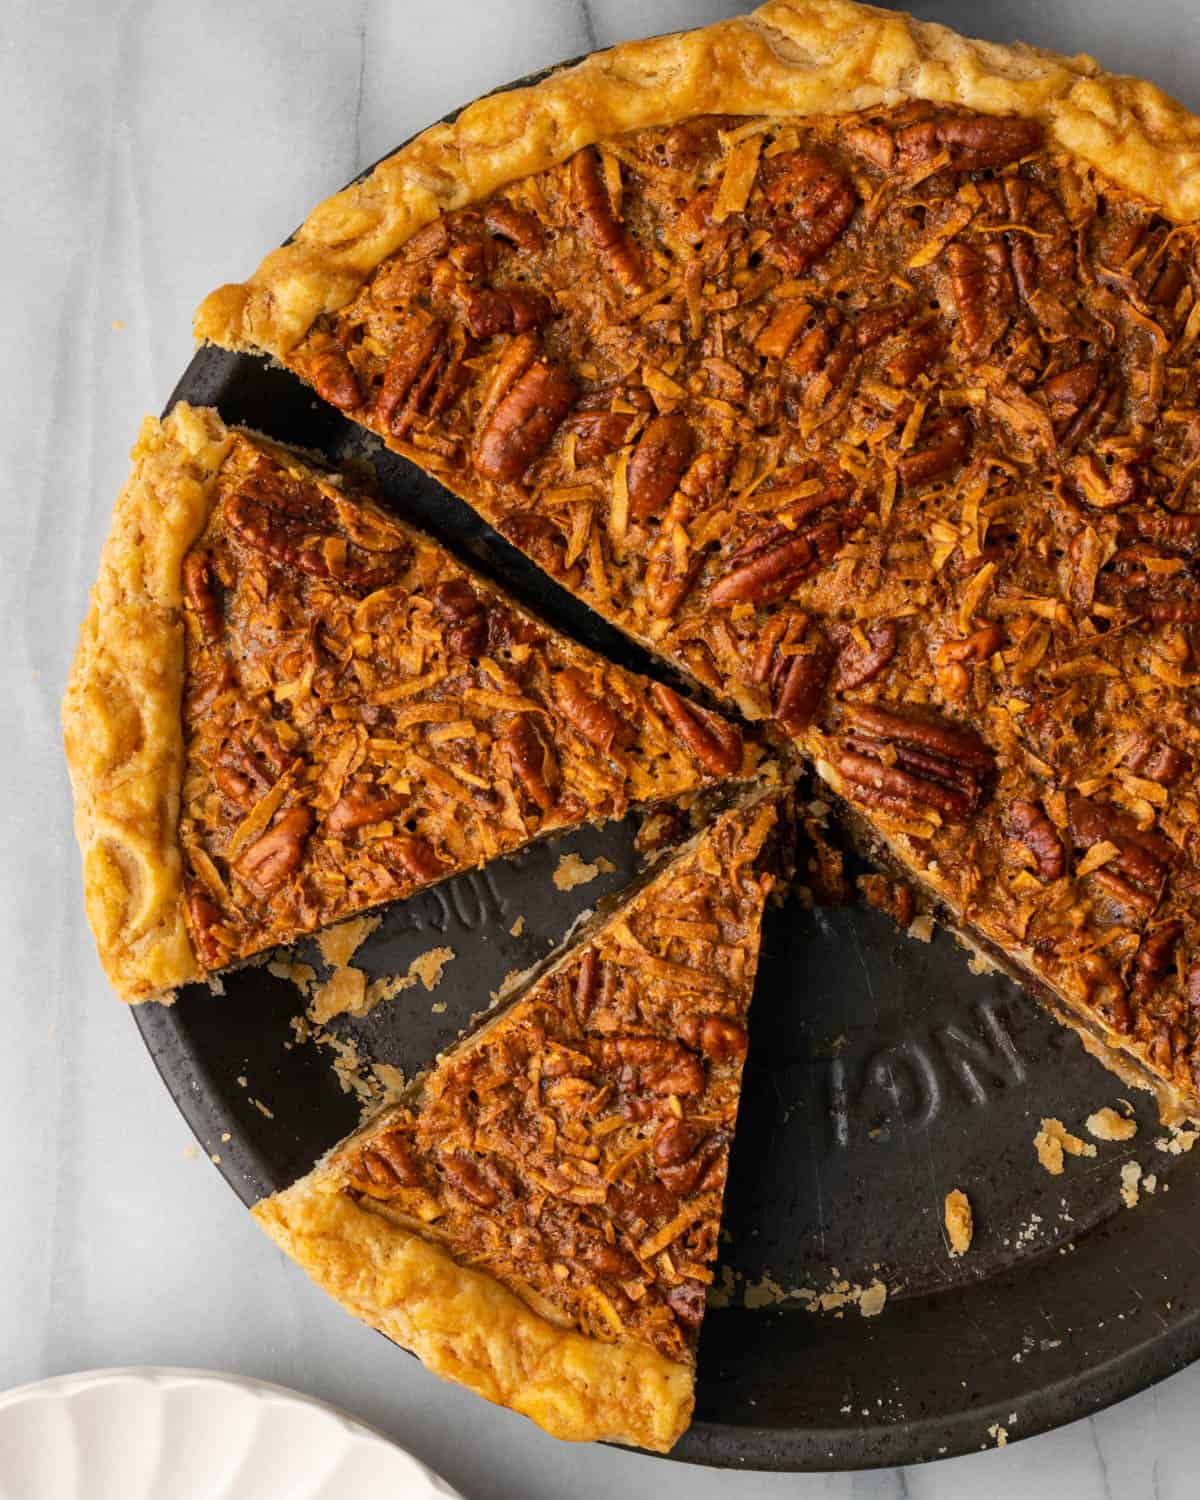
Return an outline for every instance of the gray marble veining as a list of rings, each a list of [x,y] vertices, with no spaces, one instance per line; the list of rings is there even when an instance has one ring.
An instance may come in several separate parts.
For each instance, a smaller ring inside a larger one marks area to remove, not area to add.
[[[56,711],[85,593],[141,412],[159,408],[190,354],[189,314],[213,283],[246,273],[316,200],[421,126],[490,87],[594,46],[711,19],[739,8],[719,0],[125,0],[6,0],[0,45],[5,230],[0,247],[6,330],[0,409],[0,724],[0,944],[6,957],[6,1025],[0,1073],[0,1388],[71,1369],[156,1362],[236,1370],[315,1392],[391,1432],[473,1497],[510,1496],[827,1497],[837,1500],[996,1500],[1120,1496],[1124,1500],[1187,1500],[1198,1492],[1200,1367],[1094,1419],[1025,1444],[904,1473],[800,1477],[706,1474],[603,1448],[573,1450],[433,1379],[338,1311],[270,1250],[187,1133],[122,1009],[107,992],[83,924]],[[921,12],[991,36],[1094,51],[1116,66],[1153,77],[1199,105],[1192,0],[1150,0],[1135,9],[1109,1],[927,0]]]

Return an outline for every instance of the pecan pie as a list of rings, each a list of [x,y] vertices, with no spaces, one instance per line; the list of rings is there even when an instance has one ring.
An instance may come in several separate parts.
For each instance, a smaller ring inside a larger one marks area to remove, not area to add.
[[[1200,1101],[1200,807],[1194,789],[1200,685],[1200,123],[1149,84],[1104,74],[1093,61],[972,42],[939,28],[838,0],[778,0],[744,20],[601,53],[533,88],[487,99],[418,139],[326,205],[248,283],[215,292],[198,313],[198,333],[230,346],[270,350],[335,406],[441,480],[562,583],[730,706],[795,740],[898,864],[1090,1034],[1144,1069],[1168,1097]]]
[[[344,1306],[417,1354],[435,1371],[525,1414],[559,1437],[613,1439],[665,1451],[683,1431],[691,1412],[695,1345],[713,1273],[730,1142],[735,1122],[764,903],[786,849],[784,799],[772,790],[725,814],[470,1037],[447,1052],[409,1094],[332,1152],[310,1175],[253,1210],[266,1231]]]
[[[215,413],[183,407],[143,431],[83,636],[66,705],[67,746],[77,791],[90,914],[110,976],[124,997],[141,999],[379,903],[395,900],[555,830],[622,814],[631,803],[678,797],[752,764],[756,753],[717,715],[594,655],[540,622],[428,538],[381,512],[360,489],[264,439],[224,427]]]

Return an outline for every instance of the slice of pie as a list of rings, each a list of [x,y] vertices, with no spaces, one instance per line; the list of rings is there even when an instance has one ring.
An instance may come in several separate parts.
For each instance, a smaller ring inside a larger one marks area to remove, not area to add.
[[[796,739],[895,862],[1088,1033],[1145,1069],[1167,1097],[1200,1103],[1200,869],[1197,864],[1200,649],[1200,122],[1149,84],[1103,73],[1093,61],[970,41],[938,27],[838,0],[779,0],[743,20],[602,52],[532,88],[488,98],[420,137],[326,205],[244,285],[221,288],[199,310],[201,336],[275,354],[334,405],[437,477],[591,606],[740,711]]]
[[[735,1124],[764,903],[788,853],[786,799],[769,790],[722,816],[499,1011],[443,1056],[405,1097],[339,1146],[308,1176],[253,1209],[260,1223],[319,1285],[355,1314],[420,1356],[431,1370],[526,1415],[558,1438],[613,1440],[665,1451],[681,1435],[691,1414],[696,1344],[716,1255],[729,1148]]]
[[[179,406],[163,423],[148,420],[134,454],[134,472],[119,501],[67,694],[63,716],[84,858],[88,912],[109,977],[125,999],[143,999],[382,902],[395,900],[555,830],[620,815],[632,804],[679,797],[751,765],[755,754],[720,717],[583,649],[537,620],[427,537],[388,516],[350,482],[263,438],[226,428],[214,412]]]

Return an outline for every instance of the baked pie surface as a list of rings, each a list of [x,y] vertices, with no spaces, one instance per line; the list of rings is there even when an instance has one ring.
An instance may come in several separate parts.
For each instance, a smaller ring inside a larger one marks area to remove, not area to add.
[[[323,1287],[351,1311],[417,1353],[430,1368],[527,1415],[559,1438],[615,1440],[666,1451],[685,1429],[691,1412],[695,1344],[715,1263],[729,1148],[735,1124],[764,905],[778,871],[787,800],[769,790],[723,815],[520,994],[439,1059],[411,1093],[338,1147],[307,1177],[253,1209],[261,1225]]]
[[[737,730],[714,714],[596,656],[535,619],[433,541],[383,513],[361,489],[265,439],[225,428],[215,413],[183,407],[143,433],[84,630],[65,709],[68,755],[76,788],[90,915],[109,975],[126,998],[140,999],[483,863],[549,832],[620,815],[632,804],[679,797],[754,763]],[[109,582],[140,564],[120,597]]]
[[[216,292],[199,312],[198,331],[225,344],[265,346],[331,402],[450,487],[561,583],[733,708],[794,738],[898,865],[1090,1034],[1144,1068],[1169,1101],[1197,1101],[1200,1078],[1200,960],[1195,799],[1200,423],[1197,121],[1148,85],[1023,48],[997,48],[861,6],[778,4],[743,21],[596,56],[532,89],[488,100],[419,139],[327,205],[245,285]],[[302,264],[310,323],[296,317],[294,270]]]

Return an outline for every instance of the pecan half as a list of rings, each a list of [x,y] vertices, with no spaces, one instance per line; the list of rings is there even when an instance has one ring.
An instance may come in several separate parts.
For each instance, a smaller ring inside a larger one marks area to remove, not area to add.
[[[653,683],[650,690],[652,699],[679,738],[698,762],[713,775],[730,775],[740,769],[742,762],[742,737],[735,727],[715,714],[683,699],[674,690],[660,683]]]
[[[964,349],[976,355],[987,354],[1007,325],[1013,300],[1013,291],[1005,248],[999,243],[988,244],[981,249],[959,242],[950,245],[947,254],[951,290],[961,329]]]
[[[351,1177],[370,1191],[374,1189],[415,1188],[423,1185],[423,1175],[409,1140],[407,1130],[391,1129],[372,1137],[369,1146],[364,1147],[350,1167]]]
[[[229,528],[243,544],[270,557],[274,561],[319,578],[331,578],[350,587],[372,589],[391,583],[405,568],[411,557],[411,548],[399,537],[397,547],[387,551],[368,550],[348,541],[340,528],[333,506],[315,485],[304,485],[277,473],[268,475],[253,474],[225,503],[225,515]]]
[[[540,222],[533,214],[517,208],[510,203],[501,200],[490,203],[484,210],[484,224],[492,234],[507,240],[526,254],[536,254],[544,248],[545,237]]]
[[[946,760],[981,772],[990,770],[994,763],[994,754],[982,739],[970,729],[927,718],[911,718],[876,705],[855,704],[846,706],[845,717],[855,731],[865,733],[894,744],[911,746]]]
[[[904,456],[897,462],[897,470],[906,484],[912,486],[922,484],[940,476],[965,461],[971,438],[971,425],[966,417],[956,416],[948,420],[937,434],[933,442],[922,449]]]
[[[305,842],[314,824],[314,815],[307,805],[299,804],[278,815],[272,826],[244,851],[235,864],[239,875],[249,883],[268,893],[280,887],[299,867],[302,862]]]
[[[410,314],[395,334],[396,344],[386,366],[375,404],[376,420],[396,437],[401,438],[407,433],[444,366],[446,357],[445,340],[447,326],[444,319],[432,317],[420,309]]]
[[[1090,400],[1097,390],[1105,368],[1104,364],[1097,360],[1088,360],[1066,369],[1043,381],[1041,391],[1056,410],[1056,414],[1071,414]]]
[[[552,746],[541,733],[533,715],[525,713],[515,716],[500,737],[499,744],[508,757],[515,776],[533,803],[544,813],[548,813],[556,804],[559,781],[559,766]]]
[[[704,1020],[700,1033],[700,1046],[706,1057],[716,1063],[745,1060],[748,1050],[748,1036],[743,1026],[724,1017],[710,1016]]]
[[[311,336],[307,342],[300,364],[301,372],[323,400],[343,411],[352,411],[362,403],[362,392],[355,372],[344,350],[334,337],[326,333],[318,333]]]
[[[927,163],[945,151],[950,169],[960,173],[999,167],[1028,155],[1040,146],[1044,129],[1038,121],[1021,117],[970,115],[938,112],[929,118],[903,128],[895,136],[902,165]]]
[[[790,273],[803,273],[840,238],[853,216],[859,198],[850,180],[829,161],[814,152],[799,150],[768,158],[759,171],[764,196],[770,207],[771,251]]]
[[[567,668],[556,674],[553,683],[556,702],[566,721],[584,738],[605,751],[615,746],[623,748],[631,742],[634,730],[613,709],[593,696],[584,674],[575,668]]]
[[[720,609],[742,603],[766,604],[786,599],[813,570],[816,562],[812,543],[806,535],[777,535],[777,528],[771,527],[751,537],[745,545],[732,555],[729,568],[708,588],[708,603]],[[771,540],[757,540],[769,532]]]
[[[947,335],[940,329],[934,328],[927,331],[914,333],[907,343],[891,357],[885,367],[885,374],[895,385],[906,387],[912,383],[941,357],[947,346]]]
[[[1174,858],[1174,846],[1159,834],[1139,828],[1132,817],[1107,804],[1098,802],[1073,791],[1068,798],[1068,813],[1072,835],[1077,845],[1086,849],[1103,840],[1113,844],[1119,851],[1108,868],[1143,885],[1154,886],[1161,881]]]
[[[446,871],[443,863],[428,840],[420,836],[398,835],[381,840],[372,849],[393,864],[405,870],[412,879],[423,882],[439,878]]]
[[[1191,758],[1164,741],[1158,740],[1147,733],[1141,733],[1125,756],[1125,763],[1136,774],[1166,786],[1173,786],[1188,768]]]
[[[900,811],[916,803],[931,807],[952,821],[964,821],[979,804],[985,774],[991,770],[995,759],[989,747],[970,730],[927,718],[910,718],[872,704],[855,703],[844,705],[844,751],[836,762],[839,772],[867,802]]]
[[[614,398],[619,396],[633,406],[640,405],[643,398],[648,402],[650,394],[636,390],[628,395],[617,388],[607,387],[587,394],[566,420],[567,429],[576,434],[575,455],[577,464],[584,467],[598,462],[623,444],[635,419],[636,412],[612,410]]]
[[[575,207],[583,230],[599,252],[606,266],[623,282],[635,288],[641,285],[644,275],[644,258],[638,244],[617,220],[602,173],[599,154],[593,147],[586,147],[575,155],[570,166]]]
[[[341,835],[389,819],[405,805],[409,798],[380,789],[367,783],[357,783],[344,792],[327,814],[326,825],[332,834]]]
[[[836,766],[839,773],[868,805],[877,805],[887,810],[906,811],[915,804],[928,805],[953,821],[964,821],[971,810],[972,800],[965,792],[884,764],[875,758],[852,751],[844,751],[837,757]]]
[[[526,370],[497,405],[480,433],[474,456],[475,467],[484,477],[499,483],[518,479],[546,446],[573,403],[577,391],[574,382],[566,373],[543,361],[536,361]]]
[[[1139,1002],[1144,1002],[1158,987],[1163,977],[1173,969],[1175,951],[1183,932],[1183,924],[1176,919],[1162,924],[1143,938],[1137,953],[1131,990],[1132,997]]]
[[[629,462],[627,480],[631,514],[640,521],[658,514],[673,494],[691,458],[694,440],[690,425],[682,415],[674,413],[658,416],[648,423]]]
[[[519,287],[501,288],[467,288],[464,297],[468,327],[475,338],[483,340],[498,334],[520,333],[540,327],[552,317],[553,310],[550,300],[540,293]]]
[[[1013,834],[1033,855],[1040,875],[1046,880],[1058,880],[1065,872],[1065,852],[1057,830],[1043,810],[1034,803],[1018,799],[1009,808],[1009,823]]]
[[[182,580],[185,596],[192,609],[200,631],[201,639],[208,645],[220,638],[224,627],[223,611],[217,596],[217,588],[212,572],[211,559],[206,553],[193,550],[185,558],[182,571]]]
[[[685,1121],[672,1119],[664,1123],[655,1134],[652,1151],[655,1163],[661,1167],[677,1166],[692,1157],[703,1136],[698,1127]]]
[[[852,690],[864,686],[874,680],[891,662],[897,649],[898,633],[895,622],[890,620],[873,624],[866,633],[867,643],[865,650],[852,633],[847,633],[838,655],[834,686],[838,690]]]
[[[439,1162],[442,1173],[451,1186],[481,1208],[489,1209],[497,1206],[503,1197],[512,1194],[513,1184],[507,1173],[491,1158],[475,1159],[462,1150],[441,1155]]]
[[[676,1040],[653,1037],[620,1037],[602,1040],[596,1044],[596,1053],[602,1065],[619,1069],[618,1080],[623,1092],[644,1092],[663,1095],[673,1094],[683,1097],[702,1093],[706,1084],[702,1061],[682,1043]]]
[[[221,922],[220,913],[209,897],[196,886],[188,891],[187,904],[190,930],[194,946],[204,968],[213,969],[221,967],[226,958],[225,950],[213,929]]]

